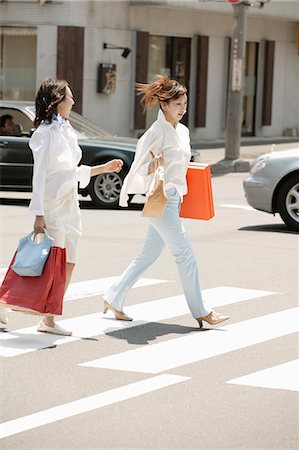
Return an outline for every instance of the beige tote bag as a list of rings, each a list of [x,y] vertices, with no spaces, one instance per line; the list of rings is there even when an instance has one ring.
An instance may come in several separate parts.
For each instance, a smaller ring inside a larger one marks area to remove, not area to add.
[[[144,207],[142,211],[142,216],[147,217],[153,217],[158,218],[162,216],[164,212],[166,205],[167,201],[167,197],[165,192],[164,173],[163,167],[159,166],[155,173],[155,180],[153,188],[149,191]]]

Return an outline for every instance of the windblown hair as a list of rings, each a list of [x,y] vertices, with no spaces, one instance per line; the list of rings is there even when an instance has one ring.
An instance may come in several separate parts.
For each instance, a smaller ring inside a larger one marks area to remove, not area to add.
[[[144,110],[161,102],[168,102],[171,100],[175,100],[182,95],[186,94],[187,89],[177,81],[169,78],[167,75],[154,75],[154,82],[147,84],[140,83],[136,83],[136,89],[137,93],[141,98],[141,103],[143,106]]]
[[[34,126],[37,127],[39,126],[41,122],[51,123],[53,114],[57,114],[57,107],[60,102],[64,100],[67,92],[66,89],[69,85],[65,80],[57,80],[57,79],[48,77],[43,80],[41,85],[36,95],[35,102],[36,115],[35,117]]]

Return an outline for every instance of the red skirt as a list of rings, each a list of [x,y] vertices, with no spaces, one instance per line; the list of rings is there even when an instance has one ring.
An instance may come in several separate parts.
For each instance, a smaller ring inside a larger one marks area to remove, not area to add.
[[[64,248],[56,247],[52,247],[48,258],[45,264],[43,272],[41,276],[33,277],[20,276],[13,271],[11,267],[14,261],[16,254],[14,256],[0,288],[0,303],[6,306],[12,310],[27,313],[41,315],[61,315],[66,279],[66,252]]]

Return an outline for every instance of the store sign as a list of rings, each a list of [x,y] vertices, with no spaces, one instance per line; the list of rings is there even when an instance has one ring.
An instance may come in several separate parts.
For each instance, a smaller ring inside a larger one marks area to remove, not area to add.
[[[233,58],[232,69],[232,91],[240,91],[242,87],[242,59],[237,58]]]

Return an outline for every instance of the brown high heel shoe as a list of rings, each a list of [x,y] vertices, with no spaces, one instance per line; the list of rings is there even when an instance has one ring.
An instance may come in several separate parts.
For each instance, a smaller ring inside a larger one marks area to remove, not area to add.
[[[119,320],[128,321],[132,321],[133,319],[125,314],[124,312],[116,310],[115,308],[111,306],[108,302],[104,301],[104,306],[103,313],[106,314],[109,308],[112,312],[113,312],[116,319]]]
[[[215,325],[220,323],[230,318],[230,316],[218,314],[214,311],[211,311],[207,316],[196,318],[199,324],[199,327],[202,328],[203,326],[203,320],[211,325]]]

